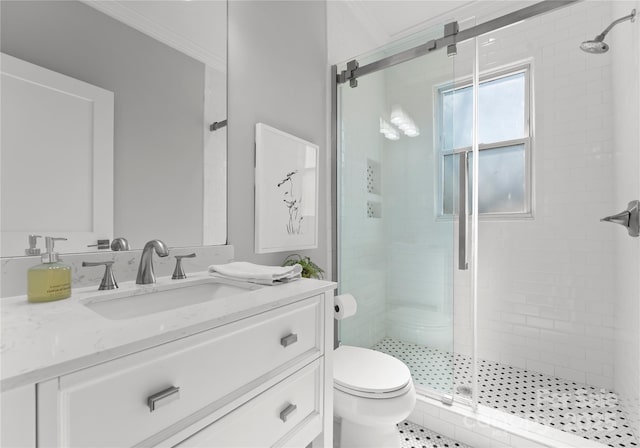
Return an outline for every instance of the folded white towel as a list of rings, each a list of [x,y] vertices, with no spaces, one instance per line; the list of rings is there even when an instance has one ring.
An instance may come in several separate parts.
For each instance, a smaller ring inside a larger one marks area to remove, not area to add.
[[[234,262],[222,265],[213,265],[209,266],[209,272],[225,278],[256,283],[269,285],[297,280],[301,278],[302,268],[299,264],[284,267],[259,265],[247,262]]]

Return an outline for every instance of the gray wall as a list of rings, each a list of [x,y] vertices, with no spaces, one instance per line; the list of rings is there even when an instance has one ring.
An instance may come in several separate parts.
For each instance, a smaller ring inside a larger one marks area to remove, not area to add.
[[[202,243],[204,65],[79,2],[39,1],[1,1],[1,47],[3,52],[35,64],[115,92],[115,174],[114,185],[115,213],[114,226],[115,236],[124,236],[137,248],[152,238],[161,238],[170,246],[194,246]]]
[[[281,253],[255,255],[254,250],[254,153],[255,123],[261,122],[315,143],[320,146],[319,249],[298,252],[310,257],[326,271],[328,265],[327,216],[326,197],[327,179],[327,93],[328,80],[326,22],[326,3],[318,1],[230,1],[229,5],[228,108],[229,127],[228,132],[228,220],[229,224],[228,233],[229,243],[234,245],[236,259],[266,264],[280,264],[287,254]]]

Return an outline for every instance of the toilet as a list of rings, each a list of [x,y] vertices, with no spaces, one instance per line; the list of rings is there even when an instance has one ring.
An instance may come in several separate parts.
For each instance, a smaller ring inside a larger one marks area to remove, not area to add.
[[[416,393],[409,369],[405,364],[389,355],[369,349],[343,345],[334,350],[334,416],[340,420],[340,428],[338,433],[334,435],[335,447],[346,448],[358,447],[379,448],[398,448],[402,445],[396,424],[407,418],[413,410],[416,402]]]

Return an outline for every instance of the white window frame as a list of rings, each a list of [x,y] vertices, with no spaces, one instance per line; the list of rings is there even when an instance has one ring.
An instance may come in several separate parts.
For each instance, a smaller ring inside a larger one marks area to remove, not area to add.
[[[522,138],[501,141],[488,144],[479,144],[479,151],[502,148],[517,145],[524,145],[525,157],[525,190],[524,194],[525,212],[508,212],[480,213],[479,218],[485,220],[511,220],[530,219],[534,218],[533,151],[533,126],[531,118],[533,114],[532,105],[532,65],[529,61],[483,73],[479,77],[480,84],[521,73],[524,74],[525,84],[524,88],[525,104],[524,109],[525,131],[526,135]],[[439,161],[435,165],[438,170],[436,191],[438,196],[434,202],[436,206],[436,220],[457,220],[458,215],[456,206],[454,202],[454,214],[444,214],[444,160],[446,156],[468,153],[472,153],[472,146],[457,148],[450,150],[443,150],[442,122],[443,94],[450,91],[468,87],[473,85],[473,77],[465,77],[452,83],[442,84],[434,87],[434,101],[435,133],[435,154]]]

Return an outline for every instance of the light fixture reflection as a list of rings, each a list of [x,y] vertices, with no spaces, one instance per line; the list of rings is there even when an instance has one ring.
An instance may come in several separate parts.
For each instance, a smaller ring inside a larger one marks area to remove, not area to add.
[[[403,132],[406,136],[411,137],[415,137],[421,134],[420,133],[419,130],[412,118],[398,105],[393,105],[390,116],[390,122]]]
[[[399,140],[400,136],[398,130],[396,129],[385,120],[380,117],[380,124],[379,128],[381,133],[389,140]]]
[[[391,113],[390,118],[391,123],[397,126],[402,125],[405,119],[405,114],[401,107],[397,105],[393,105]]]

